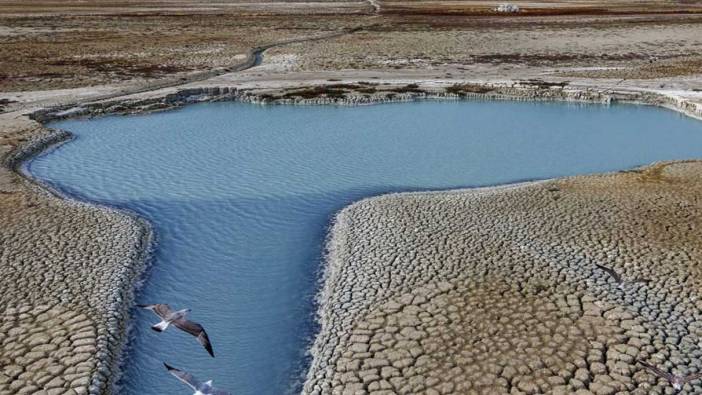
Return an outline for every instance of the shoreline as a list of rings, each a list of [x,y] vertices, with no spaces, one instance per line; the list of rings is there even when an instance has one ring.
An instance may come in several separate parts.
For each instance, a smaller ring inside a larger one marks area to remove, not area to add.
[[[45,128],[51,132],[46,138],[27,143],[15,152],[6,162],[9,167],[31,185],[36,192],[58,200],[63,204],[80,209],[86,207],[97,209],[109,215],[125,217],[132,221],[134,225],[130,231],[137,235],[139,241],[132,252],[135,256],[129,272],[122,274],[108,302],[105,317],[108,322],[106,329],[106,340],[101,343],[98,339],[97,353],[103,357],[97,359],[96,374],[90,378],[89,394],[96,394],[108,393],[116,384],[120,377],[120,366],[125,356],[124,352],[128,340],[131,317],[130,313],[139,284],[148,268],[148,264],[153,246],[154,235],[152,226],[148,220],[124,208],[119,208],[84,200],[63,191],[32,175],[27,167],[32,160],[72,141],[74,137],[70,132],[64,130]]]
[[[389,103],[398,103],[423,100],[464,100],[545,101],[608,105],[613,103],[658,106],[702,121],[702,94],[699,95],[700,103],[660,90],[617,90],[587,86],[565,85],[559,87],[520,85],[520,81],[505,82],[465,81],[454,80],[441,82],[416,80],[402,84],[395,81],[376,80],[371,83],[360,80],[340,83],[313,84],[305,83],[293,87],[283,88],[278,86],[241,89],[235,86],[204,85],[176,90],[156,91],[154,96],[129,95],[121,99],[92,101],[79,105],[72,105],[31,111],[28,115],[31,119],[43,123],[64,119],[116,115],[141,114],[168,110],[191,104],[207,102],[233,101],[270,105],[367,105]],[[301,97],[308,94],[303,90],[317,88],[331,86],[342,91],[342,96],[329,96],[325,93],[314,92],[312,97]],[[368,84],[374,88],[381,83],[386,84],[370,94],[358,92],[358,84]],[[453,86],[467,85],[466,91],[448,92]],[[472,92],[485,88],[486,92]]]
[[[674,110],[685,115],[702,119],[702,106],[683,100],[677,100],[660,93],[644,92],[609,92],[586,89],[582,90],[503,86],[488,84],[484,85],[499,92],[495,94],[477,94],[468,92],[463,95],[448,95],[438,90],[397,94],[390,99],[375,94],[371,97],[360,95],[350,95],[342,99],[324,97],[267,101],[266,97],[272,92],[286,93],[280,89],[241,90],[236,88],[207,86],[178,90],[174,93],[167,90],[157,97],[131,97],[115,100],[87,103],[78,110],[65,109],[61,111],[33,111],[29,117],[42,123],[42,132],[50,131],[44,124],[52,120],[72,117],[140,113],[166,110],[193,103],[224,100],[271,104],[320,105],[352,105],[439,99],[444,100],[478,99],[491,100],[530,100],[566,101],[607,104],[614,102],[654,105]],[[114,318],[118,322],[127,322],[136,290],[135,285],[141,280],[145,270],[152,239],[151,227],[146,220],[122,210],[81,201],[57,191],[21,171],[20,167],[56,144],[70,140],[70,134],[62,131],[20,146],[9,154],[4,164],[35,188],[35,193],[47,193],[68,206],[80,208],[86,207],[99,209],[110,215],[125,216],[134,221],[139,231],[139,246],[133,251],[130,272],[124,275],[117,286],[121,290],[110,303],[109,312],[104,315]],[[98,344],[97,366],[91,379],[90,394],[109,393],[119,375],[119,366],[128,337],[127,325],[107,330],[112,340]],[[325,260],[321,271],[326,273],[329,262]],[[422,192],[443,194],[448,191]],[[316,363],[313,355],[312,366]],[[302,83],[301,87],[311,87]],[[325,283],[320,291],[326,288]]]

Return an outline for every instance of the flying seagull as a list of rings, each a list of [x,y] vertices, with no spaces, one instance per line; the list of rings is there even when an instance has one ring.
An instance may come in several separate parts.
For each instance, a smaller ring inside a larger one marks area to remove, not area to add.
[[[610,268],[599,264],[595,263],[596,267],[602,270],[612,277],[617,284],[618,288],[622,289],[624,285],[624,281],[622,277],[617,272]],[[635,279],[631,282],[637,283],[635,282],[647,282],[650,280],[642,279]]]
[[[138,305],[138,307],[150,310],[159,317],[162,321],[150,327],[157,332],[161,332],[165,330],[172,324],[176,327],[196,337],[198,342],[203,346],[212,357],[214,357],[213,349],[208,336],[203,327],[199,324],[185,318],[190,309],[185,309],[177,311],[173,311],[168,304],[153,304],[149,305]]]
[[[683,386],[689,382],[702,378],[702,373],[696,373],[685,376],[678,376],[668,372],[662,370],[646,362],[640,360],[637,362],[655,375],[668,381],[673,387],[677,391],[682,390]]]
[[[212,379],[205,382],[201,382],[198,380],[191,374],[175,368],[163,362],[169,373],[176,377],[176,378],[190,387],[195,391],[194,395],[232,395],[230,392],[222,390],[216,389],[212,386]]]

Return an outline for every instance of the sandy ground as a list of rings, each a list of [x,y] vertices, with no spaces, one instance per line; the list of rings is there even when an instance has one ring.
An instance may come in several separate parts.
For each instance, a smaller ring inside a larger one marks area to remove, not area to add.
[[[0,0],[0,171],[0,288],[0,342],[0,393],[107,393],[124,337],[123,319],[131,302],[134,279],[140,276],[145,225],[124,214],[66,201],[46,192],[13,171],[17,154],[60,138],[25,115],[46,108],[102,108],[112,111],[185,102],[214,88],[231,88],[236,97],[287,98],[292,101],[372,101],[391,96],[482,92],[484,88],[528,98],[600,100],[605,97],[630,98],[678,109],[692,115],[702,115],[702,13],[697,2],[516,2],[525,11],[518,15],[498,15],[492,11],[497,2],[389,2],[379,1],[302,3],[157,1],[24,2]],[[412,230],[421,218],[393,216],[407,223],[398,228],[381,226],[397,208],[417,203],[417,216],[430,215],[450,227],[483,222],[482,214],[501,206],[522,216],[513,226],[484,223],[494,234],[458,233],[479,249],[473,256],[456,255],[428,266],[442,254],[419,261],[338,254],[329,263],[363,270],[367,263],[415,280],[416,290],[368,275],[368,289],[340,288],[356,275],[341,271],[327,283],[326,323],[319,337],[307,390],[338,391],[450,392],[537,393],[552,389],[566,393],[663,392],[664,386],[632,364],[632,358],[646,358],[682,374],[702,369],[691,341],[697,334],[699,307],[693,302],[682,304],[687,319],[669,305],[695,296],[686,282],[699,282],[693,263],[699,260],[696,238],[699,187],[698,164],[657,167],[660,171],[558,181],[558,194],[543,185],[486,194],[469,191],[455,194],[384,198],[354,206],[341,215],[345,221],[368,216],[370,233],[337,231],[335,238],[363,251],[366,237],[381,245],[395,240],[391,230]],[[604,277],[589,268],[595,259],[611,263],[621,270],[656,279],[652,287],[640,287],[612,296]],[[625,230],[642,224],[657,231],[651,238],[654,248],[627,233],[607,233],[605,225],[588,222],[585,214],[608,215],[614,206],[622,209],[612,214]],[[278,46],[267,51],[262,65],[243,72],[226,71],[246,61],[252,47],[343,32],[340,37]],[[397,242],[397,251],[430,248],[434,240],[411,237]],[[388,297],[345,306],[337,303],[342,294],[355,301],[372,289]],[[513,319],[497,326],[488,307],[495,303]],[[494,262],[494,273],[515,274],[515,281],[499,281],[479,270]],[[669,252],[674,255],[659,270],[640,266],[637,261],[658,262]],[[515,349],[523,353],[527,369],[508,363]],[[548,269],[537,285],[525,277],[537,267]],[[526,231],[538,232],[534,242],[523,239]],[[425,281],[428,274],[447,277],[440,281]],[[548,221],[560,215],[557,229]],[[541,335],[524,338],[525,329]],[[614,249],[617,259],[601,255]],[[662,278],[672,272],[680,282]],[[401,262],[422,262],[407,269]],[[477,275],[449,275],[459,270]],[[654,295],[661,303],[648,307]],[[665,226],[680,230],[666,235]],[[537,320],[523,318],[525,310]]]

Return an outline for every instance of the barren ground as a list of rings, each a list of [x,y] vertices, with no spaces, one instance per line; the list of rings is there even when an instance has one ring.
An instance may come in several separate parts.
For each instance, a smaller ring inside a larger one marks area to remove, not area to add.
[[[452,1],[380,2],[380,13],[375,13],[369,2],[268,3],[256,2],[227,2],[203,3],[183,1],[135,3],[127,1],[57,2],[23,2],[0,0],[0,90],[5,92],[80,87],[157,79],[168,75],[229,66],[237,63],[254,46],[354,27],[367,27],[364,31],[328,41],[293,45],[272,50],[268,60],[284,64],[284,71],[355,70],[435,70],[460,77],[486,71],[494,75],[516,69],[536,69],[564,76],[649,79],[699,74],[702,63],[702,3],[603,1],[519,2],[524,12],[514,15],[493,13],[494,1]]]
[[[663,163],[639,170],[599,176],[585,176],[509,188],[492,188],[432,194],[412,193],[369,198],[345,209],[338,216],[330,246],[330,270],[326,292],[329,298],[323,309],[326,325],[318,341],[318,356],[306,388],[311,393],[340,393],[513,394],[666,394],[671,388],[637,365],[636,360],[648,361],[681,375],[701,370],[700,357],[700,251],[693,239],[699,236],[700,162],[668,164]],[[620,289],[596,264],[614,268],[626,281]],[[701,393],[699,382],[685,388],[686,393]]]

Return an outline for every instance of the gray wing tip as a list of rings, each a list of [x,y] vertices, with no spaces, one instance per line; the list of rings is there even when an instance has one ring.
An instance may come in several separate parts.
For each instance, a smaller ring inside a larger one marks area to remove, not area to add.
[[[177,369],[169,365],[165,362],[163,362],[164,365],[168,371],[177,370]]]
[[[664,370],[660,369],[652,364],[641,360],[637,360],[637,362],[646,368],[651,372],[656,375],[669,381],[671,381],[675,376],[671,373]]]
[[[608,274],[610,276],[618,283],[622,282],[622,278],[621,276],[614,268],[605,266],[598,263],[594,263],[596,267],[597,267]]]
[[[600,269],[610,274],[616,273],[613,268],[597,263],[595,263],[595,266]]]
[[[694,373],[689,375],[684,378],[684,380],[686,383],[697,380],[701,378],[702,378],[702,372],[697,372],[699,373]]]
[[[215,357],[210,339],[203,327],[201,332],[198,336],[198,340],[204,347],[211,357]]]

